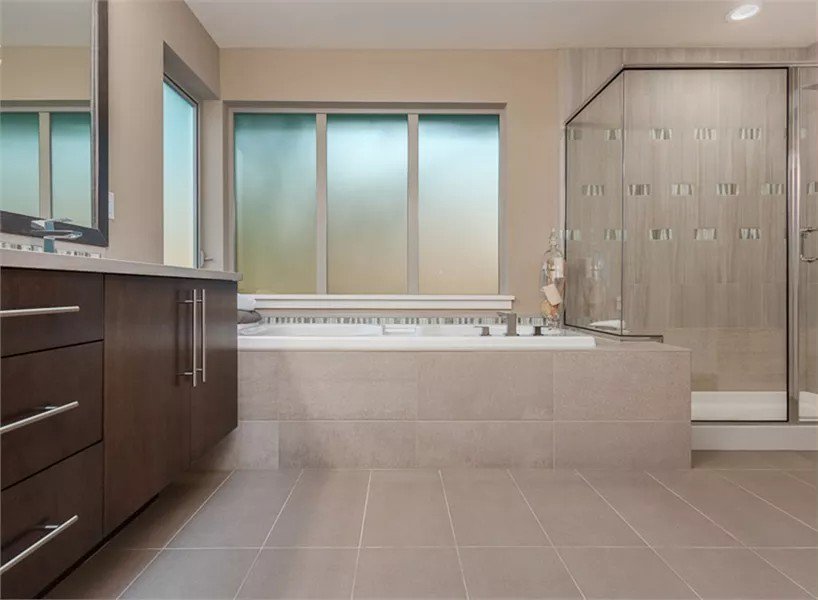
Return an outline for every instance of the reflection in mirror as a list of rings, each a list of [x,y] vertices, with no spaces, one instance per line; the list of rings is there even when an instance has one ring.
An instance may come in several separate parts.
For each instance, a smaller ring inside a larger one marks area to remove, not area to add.
[[[93,126],[93,68],[94,0],[1,0],[0,5],[0,161],[0,209],[6,213],[42,218],[70,219],[74,225],[90,228],[96,227],[96,213]]]

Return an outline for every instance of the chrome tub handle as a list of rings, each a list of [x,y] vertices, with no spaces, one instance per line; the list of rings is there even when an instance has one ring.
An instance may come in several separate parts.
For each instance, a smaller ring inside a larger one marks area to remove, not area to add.
[[[41,307],[37,308],[15,309],[10,309],[0,310],[0,318],[19,317],[43,315],[62,314],[80,312],[80,307],[75,305],[73,306]]]
[[[809,257],[805,255],[805,245],[809,234],[813,233],[818,232],[818,227],[805,227],[800,230],[800,261],[808,263],[812,263],[818,261],[818,257]]]
[[[52,541],[79,520],[79,515],[75,515],[59,525],[46,525],[34,528],[34,530],[41,530],[50,532],[43,537],[0,566],[0,575],[1,575],[34,553],[39,549]]]
[[[79,407],[79,401],[74,401],[63,405],[55,406],[48,406],[38,407],[36,410],[41,412],[12,422],[4,425],[0,426],[0,435],[10,432],[15,430],[53,417]]]

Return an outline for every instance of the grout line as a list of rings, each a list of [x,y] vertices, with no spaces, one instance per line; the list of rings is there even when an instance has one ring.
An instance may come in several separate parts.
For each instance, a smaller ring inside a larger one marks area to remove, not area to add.
[[[455,546],[455,550],[466,597],[466,600],[470,600],[470,596],[460,553],[460,548],[458,544],[449,503],[441,470],[439,468],[438,473],[444,500],[447,510],[452,535]]]
[[[636,528],[632,526],[629,522],[602,494],[598,489],[594,486],[577,470],[573,471],[596,493],[643,542],[648,549],[656,555],[677,577],[681,581],[701,600],[702,597],[694,587],[684,579],[654,547],[644,537]]]
[[[805,592],[811,597],[815,597],[809,591],[773,564],[763,556],[753,547],[745,543],[739,538],[717,522],[691,502],[665,484],[651,473],[646,471],[646,474],[671,493],[677,497],[730,537],[734,539],[740,545],[738,549],[744,548],[750,551],[780,574]]]
[[[157,551],[153,558],[144,566],[120,593],[115,597],[118,599],[122,598],[127,591],[136,581],[153,563],[162,553],[184,528],[201,510],[208,502],[224,485],[232,476],[235,470],[231,470],[230,472],[203,501],[197,508],[182,524],[167,541],[162,548]]]
[[[549,544],[553,549],[558,559],[580,593],[581,597],[585,600],[586,596],[567,564],[559,550],[554,544],[546,530],[512,473],[510,469],[505,469],[508,475],[533,516]]]
[[[350,591],[350,599],[354,598],[354,594],[357,580],[357,574],[363,539],[369,499],[371,487],[372,475],[372,470],[369,469],[367,486],[363,512],[362,519],[357,548],[357,552],[354,566],[352,583]]]
[[[815,490],[817,486],[809,482],[794,475],[791,471],[799,471],[802,469],[795,469],[791,470],[782,470],[782,473],[803,484]]]
[[[235,600],[239,595],[250,574],[255,566],[259,558],[277,523],[289,501],[305,470],[302,469],[289,491],[289,492],[284,502],[278,512],[274,520],[254,558],[246,572],[234,595],[233,599]]]
[[[818,528],[813,525],[811,525],[797,517],[753,491],[747,488],[738,482],[731,479],[726,475],[719,473],[718,476],[724,480],[740,489],[762,501],[777,510],[793,519],[812,530],[818,532]]]

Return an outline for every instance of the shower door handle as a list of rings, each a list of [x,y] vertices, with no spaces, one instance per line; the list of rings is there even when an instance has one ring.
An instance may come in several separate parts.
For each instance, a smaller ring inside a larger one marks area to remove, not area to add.
[[[805,255],[805,247],[807,239],[809,234],[818,232],[818,227],[805,227],[800,230],[800,259],[802,262],[811,263],[818,261],[818,256],[810,257]]]

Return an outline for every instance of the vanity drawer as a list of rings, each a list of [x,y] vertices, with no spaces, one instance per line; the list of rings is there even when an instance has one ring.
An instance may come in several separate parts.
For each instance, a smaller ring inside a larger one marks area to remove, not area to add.
[[[99,443],[0,493],[2,532],[2,564],[0,578],[0,592],[3,598],[31,598],[88,552],[102,538],[102,444]]]
[[[2,357],[99,340],[103,338],[103,275],[95,273],[18,269],[4,268],[0,274],[0,336]],[[18,311],[27,309],[49,309],[39,314],[22,315]]]
[[[1,476],[3,489],[27,477],[100,440],[102,435],[103,342],[85,344],[3,358],[0,364],[0,450]]]

